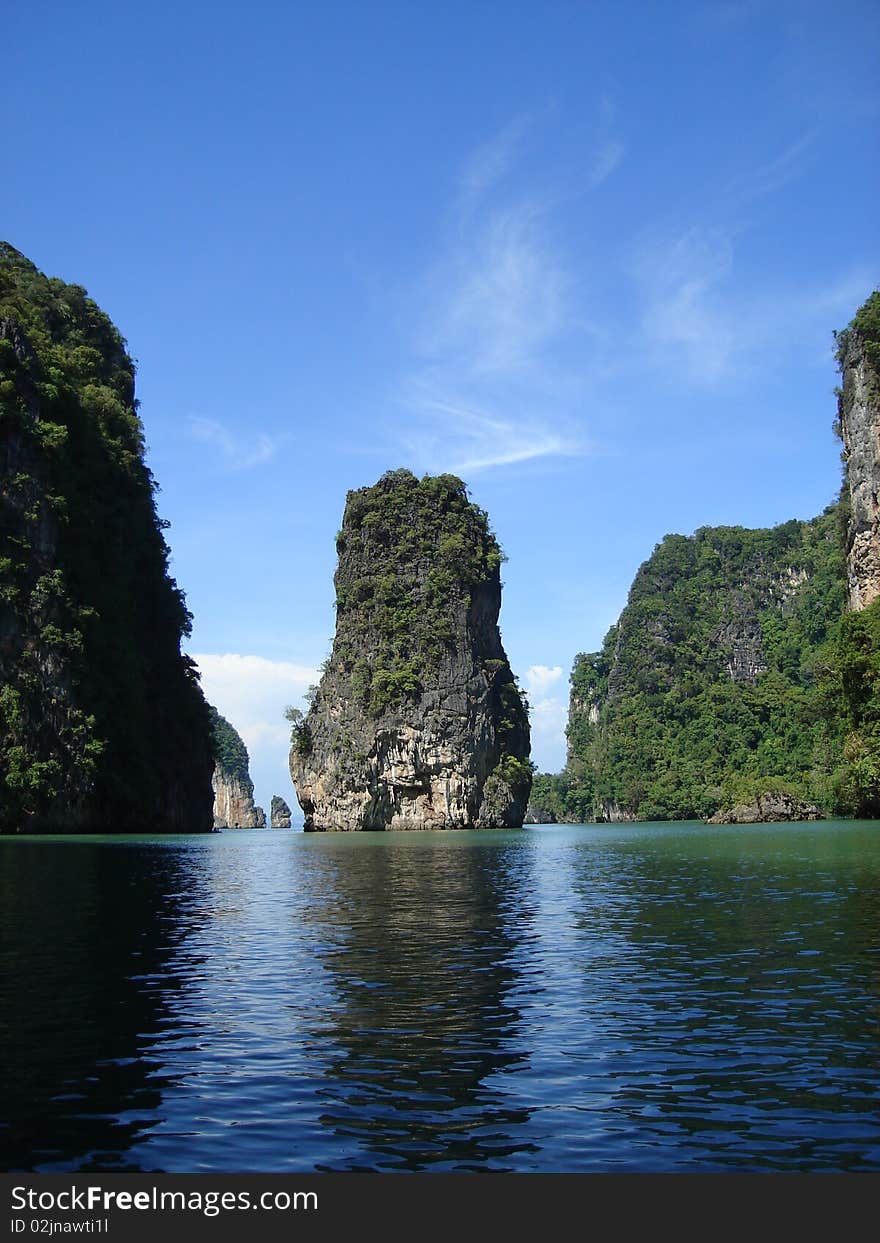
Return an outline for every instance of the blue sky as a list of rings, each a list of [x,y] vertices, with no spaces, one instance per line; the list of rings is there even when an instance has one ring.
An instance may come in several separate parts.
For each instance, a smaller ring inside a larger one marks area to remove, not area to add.
[[[334,544],[347,489],[371,483],[387,468],[459,472],[489,516],[507,554],[501,631],[513,666],[532,698],[534,758],[543,769],[561,767],[568,674],[576,652],[595,649],[623,606],[634,572],[665,533],[724,523],[758,526],[819,513],[839,487],[830,338],[876,285],[880,12],[874,2],[581,3],[567,2],[321,3],[33,3],[5,13],[3,235],[46,272],[84,285],[120,327],[138,364],[138,394],[176,574],[196,619],[191,641],[208,695],[246,738],[259,802],[278,792],[292,802],[282,708],[301,699],[332,643]]]

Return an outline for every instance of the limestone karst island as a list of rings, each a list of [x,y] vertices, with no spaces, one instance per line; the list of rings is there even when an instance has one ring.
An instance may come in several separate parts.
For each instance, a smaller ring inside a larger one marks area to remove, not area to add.
[[[455,475],[418,477],[400,468],[349,494],[337,539],[336,628],[332,649],[306,713],[291,708],[290,773],[307,830],[334,831],[516,827],[524,823],[700,819],[720,822],[878,815],[880,795],[880,294],[874,292],[836,339],[841,378],[836,422],[846,470],[840,497],[818,517],[765,530],[706,526],[692,536],[668,535],[636,575],[626,607],[598,653],[577,655],[571,678],[567,765],[561,774],[532,774],[528,712],[499,635],[502,552],[485,515]],[[234,725],[205,702],[192,661],[180,651],[191,621],[182,591],[172,577],[134,393],[134,368],[118,330],[79,286],[44,276],[8,243],[0,246],[0,757],[0,826],[3,832],[173,831],[266,827],[266,813],[254,803],[247,750]],[[282,794],[272,796],[269,824],[289,828],[291,809]]]
[[[410,471],[388,472],[372,487],[350,492],[337,542],[339,561],[335,578],[337,619],[334,647],[306,718],[294,720],[290,766],[307,830],[355,830],[512,827],[522,825],[531,783],[528,715],[498,634],[501,552],[485,513],[469,501],[463,481],[450,475],[417,479]]]

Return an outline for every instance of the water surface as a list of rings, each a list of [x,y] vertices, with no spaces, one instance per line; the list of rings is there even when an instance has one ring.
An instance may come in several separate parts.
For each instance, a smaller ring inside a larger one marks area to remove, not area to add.
[[[880,1169],[880,832],[873,822],[707,829],[701,825],[535,827],[520,831],[337,835],[257,831],[186,837],[0,839],[0,1168],[37,1170],[254,1171],[787,1171]]]

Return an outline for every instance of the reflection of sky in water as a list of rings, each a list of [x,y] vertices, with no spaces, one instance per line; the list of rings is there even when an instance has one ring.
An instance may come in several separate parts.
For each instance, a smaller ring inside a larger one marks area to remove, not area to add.
[[[2,915],[0,1023],[0,1149],[4,1168],[220,1170],[497,1169],[503,1170],[880,1169],[876,928],[880,919],[880,837],[872,824],[707,831],[698,826],[603,826],[488,833],[310,836],[288,833],[226,833],[196,839],[0,841]]]

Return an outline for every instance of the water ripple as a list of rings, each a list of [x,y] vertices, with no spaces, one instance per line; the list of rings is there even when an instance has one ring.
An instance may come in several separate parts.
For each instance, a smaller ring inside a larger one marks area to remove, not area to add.
[[[0,1146],[4,1169],[223,1171],[396,1170],[641,1171],[866,1170],[880,1168],[878,951],[880,838],[873,825],[850,823],[709,832],[700,826],[547,827],[521,832],[321,837],[258,832],[174,839],[36,839],[1,842]]]

